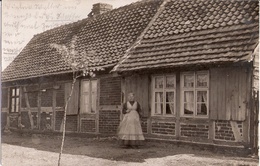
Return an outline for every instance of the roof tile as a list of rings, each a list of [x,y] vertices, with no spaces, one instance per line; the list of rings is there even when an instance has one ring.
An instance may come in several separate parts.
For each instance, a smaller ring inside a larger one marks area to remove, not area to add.
[[[21,52],[14,60],[2,73],[2,81],[8,81],[42,76],[45,75],[56,74],[64,72],[71,72],[69,65],[64,60],[54,49],[50,48],[50,43],[64,44],[67,45],[70,41],[73,35],[77,35],[76,49],[82,51],[91,50],[96,50],[97,57],[102,58],[103,61],[92,65],[93,66],[105,66],[109,65],[111,66],[115,65],[124,54],[125,52],[141,33],[153,17],[163,0],[154,1],[152,0],[146,0],[144,1],[137,2],[126,6],[118,8],[95,17],[96,18],[88,18],[69,24],[55,28],[34,36]],[[158,28],[159,32],[161,29],[159,26]]]
[[[214,1],[206,0],[191,0],[187,1],[179,0],[170,0],[166,5],[164,12],[160,13],[158,17],[155,21],[149,28],[147,32],[154,34],[140,41],[142,42],[134,49],[133,49],[127,59],[117,65],[115,69],[117,71],[122,71],[137,70],[153,68],[175,66],[188,65],[202,63],[206,64],[224,62],[231,62],[244,61],[249,59],[252,52],[258,41],[258,31],[259,17],[258,15],[259,9],[257,1],[240,1],[232,0],[226,1],[218,0]],[[174,30],[174,34],[168,34],[160,37],[153,31],[150,31],[159,20],[158,18],[165,20],[164,13],[167,13],[174,20],[179,20],[173,25],[167,26],[167,28],[172,27]],[[190,16],[194,16],[190,24],[183,24],[182,21],[186,18],[190,18]],[[182,11],[176,13],[172,11]],[[188,12],[188,16],[184,15]],[[191,4],[193,7],[189,8]]]

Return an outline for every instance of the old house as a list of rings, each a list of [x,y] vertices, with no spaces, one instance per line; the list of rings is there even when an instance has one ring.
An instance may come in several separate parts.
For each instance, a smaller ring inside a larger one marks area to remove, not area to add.
[[[106,71],[98,72],[95,78],[84,77],[79,80],[71,104],[70,102],[67,118],[67,130],[73,132],[115,134],[120,120],[120,110],[128,92],[133,91],[142,107],[143,114],[142,127],[146,138],[194,143],[243,148],[253,147],[254,142],[257,138],[255,130],[255,121],[253,117],[257,117],[257,109],[253,106],[254,100],[253,91],[258,82],[258,58],[258,51],[259,7],[257,1],[187,0],[145,0],[109,11],[111,7],[104,4],[98,4],[88,18],[74,23],[55,28],[34,36],[18,56],[2,73],[2,124],[15,128],[56,131],[60,131],[61,127],[65,100],[71,85],[71,70],[57,52],[48,45],[51,43],[68,44],[73,35],[78,35],[76,50],[93,50],[103,61],[95,65],[104,67]],[[102,15],[94,11],[107,6]]]

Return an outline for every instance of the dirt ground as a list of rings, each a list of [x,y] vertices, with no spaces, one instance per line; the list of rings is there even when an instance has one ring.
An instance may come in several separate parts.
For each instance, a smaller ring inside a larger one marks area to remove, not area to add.
[[[74,165],[81,166],[97,166],[101,165],[112,166],[137,166],[142,165],[157,166],[185,166],[189,165],[198,166],[220,166],[247,165],[254,166],[258,165],[258,160],[248,157],[239,157],[222,153],[214,153],[208,150],[204,150],[185,145],[178,146],[170,143],[155,142],[147,141],[144,146],[143,146],[138,149],[128,149],[118,146],[116,138],[112,137],[101,138],[84,136],[78,137],[67,136],[65,141],[64,152],[62,156],[62,166],[70,166]],[[2,166],[55,166],[57,164],[61,141],[61,136],[53,135],[31,134],[10,133],[2,135]]]

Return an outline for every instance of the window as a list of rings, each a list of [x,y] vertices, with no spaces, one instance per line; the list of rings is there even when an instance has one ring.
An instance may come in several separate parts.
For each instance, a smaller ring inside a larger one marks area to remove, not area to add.
[[[10,95],[11,100],[9,101],[11,101],[10,104],[10,111],[11,113],[15,113],[19,111],[19,88],[11,88],[10,91],[11,94]]]
[[[208,99],[209,79],[209,75],[207,71],[200,71],[202,72],[182,73],[181,76],[181,91],[182,97],[181,102],[182,100],[181,106],[181,110],[182,116],[190,116],[194,117],[199,116],[204,117],[208,117]]]
[[[175,75],[165,75],[161,76],[154,76],[153,79],[152,91],[153,97],[153,105],[152,109],[153,115],[163,116],[172,115],[170,116],[175,115],[175,93],[176,83],[176,79]]]
[[[97,108],[97,80],[83,80],[81,86],[81,113],[95,113]]]

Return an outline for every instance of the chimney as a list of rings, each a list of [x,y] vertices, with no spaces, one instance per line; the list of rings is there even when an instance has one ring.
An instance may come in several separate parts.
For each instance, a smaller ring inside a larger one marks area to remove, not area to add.
[[[98,4],[93,4],[93,6],[92,11],[87,15],[90,17],[91,17],[104,13],[113,9],[113,6],[109,4],[103,3],[96,3]]]

